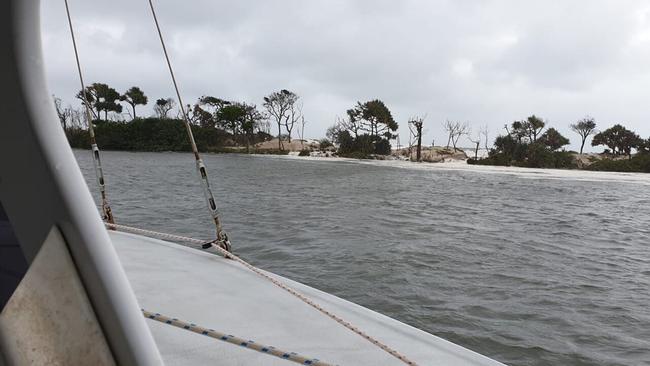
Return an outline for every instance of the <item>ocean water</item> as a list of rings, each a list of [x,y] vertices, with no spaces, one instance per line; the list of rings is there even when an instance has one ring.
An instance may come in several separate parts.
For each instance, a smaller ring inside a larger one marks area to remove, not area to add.
[[[648,175],[552,171],[393,162],[361,162],[348,160],[205,154],[205,160],[224,223],[237,254],[260,267],[345,298],[510,365],[650,365],[650,179]],[[196,176],[192,154],[103,152],[102,156],[110,201],[118,223],[207,239],[215,237]],[[97,196],[90,152],[77,150],[75,154],[93,194]]]

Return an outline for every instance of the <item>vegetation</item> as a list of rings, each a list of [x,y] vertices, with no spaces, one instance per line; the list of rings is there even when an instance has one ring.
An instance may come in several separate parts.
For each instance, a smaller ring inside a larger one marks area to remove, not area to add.
[[[632,149],[643,149],[645,142],[635,133],[627,129],[619,124],[617,124],[612,127],[595,135],[592,140],[592,146],[605,145],[609,147],[609,151],[606,150],[606,154],[611,152],[614,156],[621,155],[627,155],[631,160],[632,156]]]
[[[641,172],[650,173],[650,153],[640,153],[629,159],[616,160],[612,159],[603,159],[595,162],[586,167],[587,170],[602,171],[629,172]]]
[[[147,151],[192,151],[186,133],[184,123],[181,119],[137,118],[128,123],[98,120],[93,121],[98,145],[107,150]],[[231,147],[237,147],[239,137],[223,129],[207,128],[192,124],[192,129],[199,151],[226,152]],[[72,148],[87,148],[90,144],[88,130],[79,128],[69,128],[65,131]],[[270,136],[263,132],[257,132],[251,136],[247,136],[250,142],[256,142],[268,140]]]
[[[292,131],[297,122],[302,118],[302,108],[298,101],[300,97],[296,94],[288,90],[284,89],[277,92],[272,93],[266,97],[265,96],[263,105],[266,109],[270,117],[276,122],[278,129],[278,144],[279,150],[283,150],[282,137],[283,137],[282,128],[283,126],[285,129],[287,134],[288,142],[291,143],[291,139]]]
[[[569,144],[569,140],[552,127],[543,132],[547,123],[537,116],[533,115],[522,121],[515,121],[505,126],[506,134],[497,136],[494,143],[494,147],[490,150],[488,157],[484,159],[468,159],[469,164],[514,166],[543,168],[575,168],[576,164],[571,153],[563,150],[559,151],[562,147]]]
[[[81,100],[83,104],[88,103],[88,107],[95,118],[100,118],[100,113],[104,111],[104,119],[108,119],[108,113],[111,112],[121,113],[123,108],[119,103],[121,96],[116,90],[103,83],[94,83],[77,93],[77,97]]]
[[[336,123],[327,130],[327,138],[314,143],[304,144],[305,121],[300,95],[283,88],[264,97],[261,111],[255,104],[238,101],[231,101],[212,96],[203,96],[192,105],[178,106],[173,98],[157,98],[152,108],[154,115],[148,118],[137,117],[137,106],[147,106],[149,99],[139,87],[133,86],[121,94],[107,84],[93,83],[77,93],[76,97],[81,100],[82,108],[64,107],[61,99],[54,97],[56,111],[72,147],[87,148],[89,144],[85,107],[93,120],[99,145],[105,149],[147,151],[190,151],[182,118],[188,119],[199,149],[205,151],[224,152],[228,151],[287,154],[283,140],[290,143],[295,130],[300,139],[299,156],[309,156],[313,149],[354,158],[371,158],[392,153],[391,140],[397,139],[399,150],[398,125],[385,103],[377,99],[361,102],[346,111],[346,118],[337,118]],[[448,120],[442,125],[448,135],[447,149],[439,150],[451,154],[459,150],[460,139],[464,136],[473,143],[474,157],[467,160],[469,164],[496,165],[545,168],[578,168],[627,172],[650,172],[650,139],[645,140],[619,123],[602,131],[597,131],[596,121],[589,116],[569,125],[571,130],[580,136],[580,154],[563,149],[571,142],[555,128],[547,126],[548,122],[534,114],[524,120],[518,120],[504,126],[505,133],[496,137],[490,149],[487,126],[473,134],[468,122]],[[408,151],[416,150],[415,161],[421,160],[424,117],[412,117],[408,122],[410,133]],[[258,143],[271,140],[270,122],[277,126],[277,149],[264,146],[262,152],[251,148]],[[582,156],[586,142],[591,135],[591,146],[605,146],[604,154]],[[482,143],[489,152],[486,158],[478,159],[478,151]],[[297,150],[294,143],[290,149]]]
[[[172,111],[177,107],[173,98],[158,98],[153,108],[154,118],[136,118],[136,106],[148,104],[148,98],[139,87],[133,86],[121,95],[113,88],[104,83],[94,83],[76,94],[82,102],[82,107],[87,107],[92,114],[98,143],[103,149],[149,151],[189,151],[190,147],[180,111],[173,117]],[[199,149],[203,151],[227,151],[246,146],[246,152],[250,151],[250,145],[271,139],[266,122],[266,115],[259,111],[255,105],[242,102],[232,102],[209,96],[202,96],[194,106],[186,105],[185,110]],[[55,106],[60,120],[72,147],[86,148],[90,145],[86,119],[83,111],[69,105],[64,108],[61,99],[54,97]],[[121,101],[130,107],[127,112],[128,120],[123,117]]]
[[[571,130],[575,132],[580,135],[581,139],[580,155],[582,154],[587,137],[595,133],[596,126],[595,119],[588,117],[586,117],[574,124],[570,125]]]
[[[599,157],[592,156],[589,162],[582,161],[578,164],[576,153],[565,151],[562,147],[569,144],[569,140],[552,127],[543,132],[547,122],[533,115],[524,121],[515,121],[509,126],[505,126],[506,134],[497,136],[487,158],[481,159],[469,159],[468,164],[496,165],[547,168],[579,168],[584,164],[584,169],[593,170],[628,172],[650,172],[650,139],[644,141],[635,133],[618,124],[601,132],[596,133],[596,123],[594,119],[589,117],[584,118],[575,123],[570,125],[571,130],[577,133],[581,138],[580,156],[582,153],[586,140],[590,135],[594,135],[591,144],[593,146],[603,145],[608,147]],[[633,150],[637,151],[636,155],[632,154]]]
[[[129,89],[122,95],[120,97],[120,101],[124,101],[131,105],[133,114],[132,113],[132,118],[137,118],[136,113],[136,105],[145,105],[148,103],[148,99],[146,95],[142,91],[139,87],[134,86]]]
[[[397,130],[398,126],[397,122],[393,119],[391,112],[383,102],[379,100],[372,100],[364,103],[358,102],[355,107],[347,111],[347,120],[339,119],[335,125],[330,127],[327,132],[327,138],[338,145],[338,153],[342,156],[361,158],[366,158],[373,154],[383,155],[387,155],[391,153],[391,147],[390,140],[396,137],[393,133]]]

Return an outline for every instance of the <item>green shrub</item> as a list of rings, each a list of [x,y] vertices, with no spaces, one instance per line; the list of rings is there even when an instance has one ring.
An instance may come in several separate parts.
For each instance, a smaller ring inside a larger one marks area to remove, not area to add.
[[[641,172],[650,173],[650,154],[638,154],[629,159],[616,160],[608,159],[604,159],[595,162],[586,167],[587,170],[598,171],[632,172]]]
[[[178,119],[137,118],[128,123],[94,120],[96,140],[100,148],[108,150],[151,151],[191,151],[191,147],[183,121]],[[220,151],[227,147],[236,145],[233,135],[221,129],[192,126],[192,131],[199,151]],[[88,148],[90,144],[87,130],[75,129],[67,129],[66,135],[71,146],[75,148]],[[254,140],[266,138],[268,136],[259,134],[254,136]]]

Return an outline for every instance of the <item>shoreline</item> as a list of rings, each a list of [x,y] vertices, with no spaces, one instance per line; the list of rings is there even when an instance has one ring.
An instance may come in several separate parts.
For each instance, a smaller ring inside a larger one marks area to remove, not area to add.
[[[416,162],[405,160],[397,160],[361,159],[333,156],[327,157],[302,156],[287,154],[251,154],[235,152],[202,152],[206,155],[236,155],[299,161],[326,162],[339,162],[381,166],[403,169],[434,171],[438,170],[475,172],[485,174],[512,174],[523,178],[556,179],[565,179],[585,181],[628,183],[650,185],[650,174],[641,172],[591,171],[593,170],[574,169],[532,168],[526,167],[467,164],[466,160],[452,160],[434,163],[424,162]],[[101,150],[105,152],[148,153],[170,153],[191,154],[191,152],[181,151],[142,151],[120,150]],[[82,149],[74,148],[73,150],[90,152],[90,149]]]
[[[257,155],[269,158],[292,160],[334,162],[341,162],[380,166],[403,169],[430,171],[443,170],[449,171],[474,172],[485,174],[508,174],[527,179],[564,179],[580,181],[623,183],[650,185],[650,174],[646,173],[634,172],[595,171],[576,169],[527,168],[527,167],[480,165],[467,164],[464,160],[453,161],[438,163],[419,163],[410,161],[359,159],[336,157],[315,157],[280,155]]]

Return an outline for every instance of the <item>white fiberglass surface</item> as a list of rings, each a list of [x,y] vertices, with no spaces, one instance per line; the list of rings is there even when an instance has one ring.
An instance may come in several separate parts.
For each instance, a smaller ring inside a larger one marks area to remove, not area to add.
[[[111,232],[111,238],[141,306],[145,309],[219,331],[335,364],[363,364],[402,365],[400,361],[239,264],[208,253],[174,244],[130,234]],[[352,303],[293,281],[276,276],[295,289],[420,364],[469,365],[501,365],[495,361],[407,325]],[[148,322],[166,364],[195,364],[218,361],[225,364],[288,364],[287,361],[222,342],[148,319]]]

